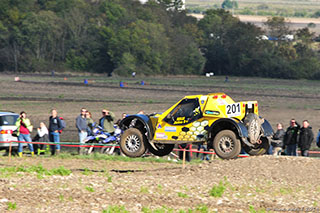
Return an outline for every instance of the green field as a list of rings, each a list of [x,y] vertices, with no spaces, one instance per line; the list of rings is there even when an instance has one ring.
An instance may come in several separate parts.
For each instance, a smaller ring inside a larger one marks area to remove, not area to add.
[[[296,17],[310,17],[316,12],[320,10],[320,1],[316,0],[309,0],[305,1],[295,0],[263,0],[259,1],[255,0],[237,0],[238,4],[238,9],[235,9],[234,12],[236,14],[261,15],[279,15],[289,17],[295,16]],[[193,10],[200,10],[198,11],[205,10],[211,8],[220,8],[223,0],[186,0],[186,8]]]

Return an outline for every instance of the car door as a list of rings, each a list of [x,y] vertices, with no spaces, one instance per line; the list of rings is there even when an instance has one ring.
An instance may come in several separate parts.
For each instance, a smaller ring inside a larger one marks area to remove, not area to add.
[[[201,127],[201,122],[198,121],[203,117],[202,113],[198,98],[185,98],[180,101],[162,120],[157,123],[155,134],[155,140],[165,140],[188,141],[197,141],[201,140],[201,133],[205,129]]]

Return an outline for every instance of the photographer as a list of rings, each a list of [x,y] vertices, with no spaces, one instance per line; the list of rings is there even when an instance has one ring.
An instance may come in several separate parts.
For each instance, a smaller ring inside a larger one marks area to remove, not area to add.
[[[101,117],[99,121],[99,125],[103,128],[103,131],[108,133],[113,134],[115,130],[114,125],[115,117],[114,113],[109,111],[105,109],[103,109],[102,112],[103,117]]]
[[[27,115],[23,110],[20,114],[20,115],[15,124],[17,126],[18,138],[19,141],[31,142],[30,132],[32,132],[33,128],[30,121],[27,117]],[[19,157],[22,157],[23,147],[23,143],[19,143],[18,148],[18,153]],[[34,153],[33,144],[28,143],[28,146],[32,156],[34,156]]]

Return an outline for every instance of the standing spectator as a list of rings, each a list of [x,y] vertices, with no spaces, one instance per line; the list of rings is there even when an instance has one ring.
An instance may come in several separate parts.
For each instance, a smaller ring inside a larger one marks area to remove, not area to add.
[[[273,156],[280,155],[282,150],[283,144],[283,140],[285,135],[285,131],[283,129],[283,125],[280,123],[278,123],[277,126],[277,130],[275,134],[273,136],[271,142],[272,148],[273,146]]]
[[[31,131],[32,133],[33,126],[32,126],[30,121],[27,117],[27,116],[26,112],[22,111],[20,114],[20,115],[15,124],[17,126],[18,138],[19,141],[32,142],[30,135]],[[19,157],[22,157],[23,147],[23,143],[19,143],[18,146],[18,153]],[[32,156],[34,156],[34,152],[33,145],[34,144],[28,143],[28,146]]]
[[[201,143],[197,143],[197,147],[196,158],[199,158],[201,149],[203,149],[203,144]]]
[[[94,122],[92,118],[92,116],[91,112],[87,111],[86,113],[87,127],[88,125],[87,130],[87,135],[91,135],[92,133]]]
[[[33,141],[40,142],[48,142],[49,140],[49,134],[48,130],[46,126],[43,122],[40,122],[40,126],[41,127],[37,128],[37,134],[33,140]],[[34,144],[34,148],[37,154],[39,155],[39,151],[43,149],[44,145],[45,144]]]
[[[207,149],[207,145],[203,144],[199,143],[201,144],[198,144],[197,152],[196,157],[197,157],[201,154],[202,154],[201,157],[202,162],[204,160],[205,160],[209,161],[210,159],[209,155],[206,153],[200,153],[200,151],[205,152],[210,151]]]
[[[300,125],[294,120],[296,119],[291,119],[290,124],[290,125],[287,129],[286,133],[284,137],[284,145],[286,145],[286,154],[290,156],[297,156],[297,151],[296,153],[297,147],[297,140],[298,134],[300,127]]]
[[[54,142],[58,144],[54,145],[50,145],[51,151],[51,155],[58,155],[60,152],[60,143],[59,145],[60,139],[60,135],[59,130],[60,132],[63,128],[61,121],[57,114],[57,110],[56,109],[52,109],[51,112],[52,115],[50,116],[49,121],[49,136],[50,142]]]
[[[229,79],[227,75],[225,78],[224,84],[225,83],[229,82]]]
[[[316,139],[316,143],[319,148],[320,148],[320,130],[319,128],[318,134]]]
[[[144,114],[146,113],[142,110],[141,109],[138,113],[137,111],[137,114]]]
[[[81,113],[76,119],[76,129],[77,127],[79,137],[80,145],[84,144],[84,141],[87,136],[87,127],[88,129],[86,114],[87,110],[84,108],[82,108],[80,112]],[[79,147],[78,152],[80,154],[82,154],[83,148],[84,147]]]
[[[103,116],[102,116],[99,121],[99,125],[104,129],[102,130],[108,133],[113,134],[115,130],[114,125],[115,117],[114,113],[103,108],[102,113]]]
[[[206,153],[202,153],[201,161],[202,159],[202,161],[205,160],[209,161],[210,159],[209,155]],[[203,152],[207,152],[210,150],[208,149],[206,144],[203,144]]]
[[[300,130],[298,145],[301,151],[301,156],[309,157],[307,156],[309,156],[309,152],[308,152],[310,148],[313,141],[314,137],[312,130],[312,128],[309,123],[308,120],[305,120],[304,119],[302,128]]]

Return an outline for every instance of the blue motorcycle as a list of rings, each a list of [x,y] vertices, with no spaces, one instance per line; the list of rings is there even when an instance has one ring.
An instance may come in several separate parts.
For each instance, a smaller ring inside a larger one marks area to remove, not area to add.
[[[114,153],[116,146],[119,146],[120,140],[120,138],[122,131],[119,127],[115,125],[115,132],[112,134],[103,131],[103,129],[100,125],[93,124],[92,134],[88,136],[85,140],[85,145],[90,145],[84,148],[84,154],[90,154],[96,150],[100,150],[100,153],[112,155]],[[105,147],[99,148],[95,148],[94,145],[96,145],[100,146],[105,145]]]

